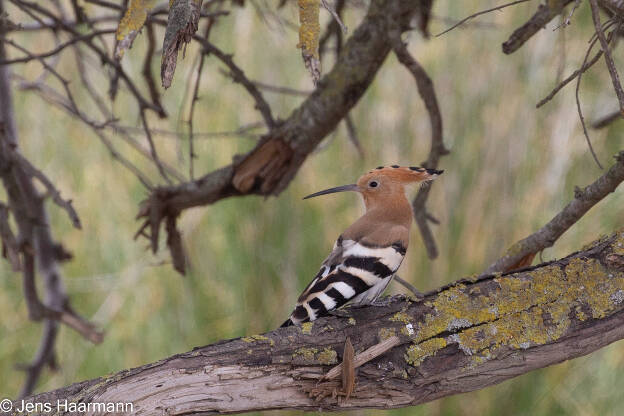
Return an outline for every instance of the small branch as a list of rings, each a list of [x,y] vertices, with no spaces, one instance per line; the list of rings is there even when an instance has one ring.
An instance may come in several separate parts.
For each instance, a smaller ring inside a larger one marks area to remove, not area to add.
[[[140,115],[144,130],[149,146],[152,160],[157,167],[161,175],[170,185],[173,183],[167,174],[166,170],[163,165],[159,157],[153,140],[151,131],[148,124],[146,117],[145,111],[142,107],[140,110]]]
[[[365,154],[364,150],[358,137],[356,128],[354,123],[350,114],[345,116],[345,123],[349,140],[353,145],[356,149],[360,158],[364,158]]]
[[[557,17],[566,6],[576,0],[562,0],[555,2],[548,1],[547,4],[540,4],[537,10],[531,18],[527,22],[517,29],[510,35],[509,39],[502,44],[502,49],[505,54],[511,54],[517,50],[536,33],[541,30],[553,19]]]
[[[205,52],[213,55],[226,65],[230,71],[230,75],[233,81],[242,85],[254,100],[256,104],[255,108],[260,112],[268,128],[270,129],[274,128],[276,124],[273,118],[270,107],[259,90],[253,82],[247,78],[242,69],[235,64],[231,55],[226,54],[210,42],[202,37],[194,34],[193,38],[201,44]]]
[[[538,231],[514,244],[506,251],[505,255],[492,264],[484,271],[483,275],[513,270],[515,265],[528,256],[532,256],[555,243],[559,237],[573,225],[588,211],[595,205],[616,189],[624,179],[624,150],[615,157],[616,163],[603,175],[594,182],[582,190],[577,191],[573,200],[559,213]]]
[[[423,162],[424,167],[434,169],[438,167],[439,159],[449,153],[443,142],[443,122],[432,80],[424,69],[409,53],[405,44],[397,36],[393,43],[393,50],[400,63],[408,69],[414,78],[419,94],[423,100],[429,116],[431,129],[431,149],[427,161]],[[414,216],[430,259],[435,259],[438,255],[437,246],[428,222],[426,203],[432,184],[425,182],[412,202]]]
[[[603,53],[601,49],[590,61],[584,63],[581,68],[576,70],[569,76],[558,84],[546,97],[541,100],[536,104],[536,108],[539,108],[548,102],[564,87],[569,83],[575,79],[582,73],[586,71],[594,65],[599,59]]]
[[[615,91],[619,102],[621,115],[624,117],[624,93],[620,82],[618,73],[613,60],[607,39],[604,34],[600,20],[599,9],[596,0],[589,0],[590,6],[591,6],[592,16],[597,36],[600,42],[602,50],[604,54],[605,61],[611,77],[613,85]],[[619,24],[614,31],[615,33],[619,28]]]
[[[583,74],[583,70],[578,73],[575,92],[575,99],[577,107],[577,111],[582,125],[583,132],[591,154],[596,163],[600,169],[604,169],[603,168],[594,150],[589,136],[587,130],[580,102],[579,96],[581,79]],[[582,68],[586,67],[587,59],[594,43],[591,43],[587,51],[582,64],[581,67]]]
[[[442,32],[438,33],[435,37],[438,37],[448,32],[461,25],[469,20],[484,14],[491,13],[489,12],[500,10],[517,4],[526,2],[531,0],[517,0],[502,5],[475,13],[459,21],[455,24]]]
[[[357,368],[385,353],[389,350],[402,343],[401,340],[398,336],[392,336],[376,344],[355,356],[353,362],[355,368]],[[339,364],[331,369],[328,373],[323,376],[322,380],[331,380],[339,376],[342,372],[343,364]]]

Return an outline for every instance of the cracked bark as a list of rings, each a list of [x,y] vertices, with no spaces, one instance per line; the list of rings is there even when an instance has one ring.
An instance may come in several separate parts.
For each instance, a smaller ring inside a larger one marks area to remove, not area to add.
[[[398,296],[388,306],[351,309],[352,318],[329,317],[298,327],[282,328],[265,334],[223,341],[153,363],[29,398],[34,404],[66,399],[71,402],[94,403],[132,402],[135,411],[144,414],[196,414],[233,413],[272,409],[338,410],[368,408],[386,409],[416,405],[450,395],[476,390],[540,368],[590,353],[624,337],[624,228],[565,258],[512,273],[461,280],[429,293],[422,302],[415,303]],[[392,336],[398,336],[401,342],[385,354],[357,369],[357,382],[349,400],[331,395],[340,386],[338,381],[320,381],[321,377],[342,360],[342,349],[348,336],[357,353]]]

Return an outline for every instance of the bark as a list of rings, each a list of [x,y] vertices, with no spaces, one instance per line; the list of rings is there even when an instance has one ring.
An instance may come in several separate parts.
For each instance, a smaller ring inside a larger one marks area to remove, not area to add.
[[[421,303],[396,297],[387,306],[349,309],[350,318],[330,317],[296,327],[282,328],[266,334],[224,341],[140,367],[35,396],[29,399],[32,403],[55,403],[60,399],[75,403],[103,403],[132,402],[134,411],[143,414],[195,414],[232,413],[272,409],[338,410],[368,408],[386,409],[416,405],[450,395],[477,390],[542,367],[587,354],[624,337],[624,228],[609,236],[599,239],[581,251],[562,259],[506,275],[499,274],[459,281],[429,293]],[[341,361],[347,337],[354,346],[356,363],[359,353],[389,338],[399,339],[386,353],[357,368],[355,386],[348,400],[342,399],[340,381],[324,381],[320,378]]]

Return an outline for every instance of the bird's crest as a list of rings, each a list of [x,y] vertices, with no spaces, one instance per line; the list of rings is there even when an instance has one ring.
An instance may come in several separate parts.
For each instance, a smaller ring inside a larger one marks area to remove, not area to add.
[[[358,184],[365,183],[376,176],[383,176],[404,184],[415,182],[422,182],[435,179],[438,175],[442,174],[443,170],[430,169],[416,166],[406,166],[392,165],[390,166],[380,166],[372,170],[365,174],[358,180]]]

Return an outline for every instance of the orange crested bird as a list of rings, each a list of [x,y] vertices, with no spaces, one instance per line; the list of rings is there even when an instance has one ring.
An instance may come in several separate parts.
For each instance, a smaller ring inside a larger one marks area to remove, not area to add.
[[[322,264],[320,270],[298,299],[297,305],[287,321],[282,326],[298,325],[305,322],[314,320],[351,301],[362,304],[372,304],[385,289],[402,263],[408,246],[410,228],[412,220],[412,209],[405,193],[405,186],[409,184],[431,181],[444,171],[417,167],[403,167],[394,165],[389,167],[378,167],[360,177],[356,183],[328,189],[308,195],[304,199],[337,192],[352,191],[358,192],[362,195],[366,209],[365,214],[343,232],[336,241],[332,251]]]

